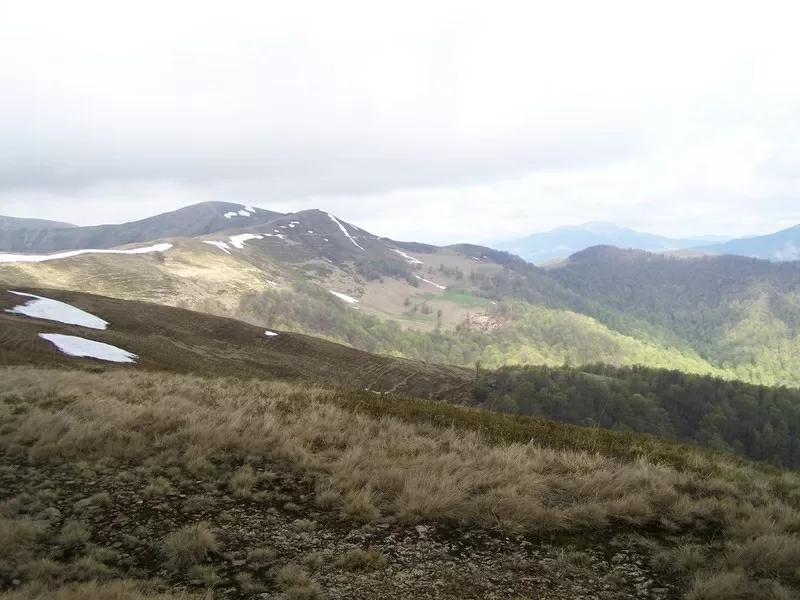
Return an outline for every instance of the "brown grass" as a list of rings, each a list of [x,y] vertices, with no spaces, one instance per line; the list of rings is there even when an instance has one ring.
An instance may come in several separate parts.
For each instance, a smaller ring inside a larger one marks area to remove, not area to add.
[[[169,534],[164,538],[163,549],[167,564],[171,569],[180,570],[197,564],[204,560],[209,552],[218,548],[218,544],[214,532],[204,523],[196,523]]]
[[[690,597],[699,600],[769,589],[772,595],[800,563],[800,543],[794,535],[800,522],[796,499],[800,493],[800,477],[685,448],[678,468],[645,453],[625,460],[599,446],[595,452],[549,447],[545,437],[522,443],[490,439],[478,431],[439,424],[409,423],[393,417],[376,417],[339,407],[339,392],[284,383],[119,371],[97,374],[8,367],[0,373],[8,391],[0,391],[0,426],[9,425],[0,436],[0,450],[24,456],[35,463],[102,460],[106,464],[157,464],[188,468],[201,447],[205,456],[241,466],[249,456],[265,456],[316,477],[318,494],[358,519],[442,519],[549,534],[574,534],[646,530],[656,535],[686,534],[691,544],[703,544],[713,532],[713,547],[680,547],[666,556],[678,572],[691,575],[714,566],[718,571],[698,577]],[[199,524],[168,535],[164,542],[165,559],[172,570],[197,565],[217,545],[213,533]],[[39,531],[32,521],[0,519],[1,552],[31,560]],[[243,466],[229,479],[232,488],[252,490],[256,475]],[[292,584],[286,572],[284,588],[306,589],[312,596],[320,590],[301,576]],[[393,398],[392,404],[402,406],[403,398]],[[219,471],[223,482],[231,471]]]
[[[210,594],[192,594],[180,592],[168,593],[162,593],[143,590],[141,582],[127,581],[117,581],[109,583],[100,583],[94,582],[82,584],[70,584],[54,590],[36,585],[28,585],[22,589],[0,594],[0,599],[5,600],[164,600],[211,600]]]
[[[103,318],[111,324],[107,331],[91,330],[4,313],[4,309],[20,304],[20,298],[0,289],[0,365],[44,365],[65,368],[122,371],[141,369],[192,374],[313,381],[320,384],[386,391],[458,401],[467,398],[471,372],[461,368],[375,355],[311,336],[281,332],[278,337],[266,338],[263,328],[232,319],[142,302],[127,301],[61,290],[19,289],[65,302]],[[59,333],[78,336],[114,345],[136,354],[140,357],[136,366],[116,364],[64,356],[49,343],[38,338],[38,333]]]

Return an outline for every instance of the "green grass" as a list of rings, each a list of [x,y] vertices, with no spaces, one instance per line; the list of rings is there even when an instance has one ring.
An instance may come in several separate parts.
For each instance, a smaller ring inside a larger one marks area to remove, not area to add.
[[[450,302],[466,308],[485,308],[493,305],[490,300],[459,291],[453,290],[446,290],[439,294],[428,292],[418,294],[414,297],[423,300],[438,300]]]

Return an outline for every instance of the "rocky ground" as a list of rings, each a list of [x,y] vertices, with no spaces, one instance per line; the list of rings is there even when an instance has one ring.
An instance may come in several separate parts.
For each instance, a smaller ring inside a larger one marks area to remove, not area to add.
[[[27,456],[8,454],[0,460],[0,520],[32,522],[37,532],[27,543],[12,545],[0,563],[0,589],[21,589],[32,581],[57,583],[73,580],[109,580],[122,577],[145,581],[161,590],[211,591],[217,598],[361,599],[384,598],[411,599],[607,600],[680,598],[685,585],[651,566],[647,545],[629,533],[598,540],[589,535],[561,540],[532,532],[512,533],[433,521],[413,523],[376,519],[369,522],[342,514],[334,494],[318,489],[311,479],[279,465],[251,460],[253,468],[218,464],[205,474],[157,465],[104,467],[82,463],[31,465]],[[181,539],[169,535],[199,522],[212,539]]]

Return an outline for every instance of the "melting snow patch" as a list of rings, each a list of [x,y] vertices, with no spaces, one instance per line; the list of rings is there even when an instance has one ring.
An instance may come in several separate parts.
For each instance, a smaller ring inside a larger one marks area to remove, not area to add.
[[[264,236],[247,233],[241,234],[230,237],[230,242],[235,248],[242,249],[244,248],[244,242],[249,240],[256,239],[263,239]]]
[[[345,294],[329,290],[329,292],[346,302],[352,304],[357,304],[358,300],[351,297]]]
[[[251,216],[249,212],[246,210],[239,210],[238,213],[240,216],[249,217]]]
[[[418,275],[415,275],[416,278],[423,281],[424,282],[432,285],[440,289],[441,290],[446,290],[447,288],[429,280],[423,278]]]
[[[174,246],[168,243],[157,244],[157,245],[126,250],[91,249],[77,250],[47,255],[4,254],[0,254],[0,263],[33,262],[41,262],[72,257],[84,254],[143,254],[155,252],[164,252]]]
[[[347,231],[343,225],[338,221],[336,217],[329,213],[327,213],[329,217],[333,222],[337,224],[346,237],[355,245],[363,251],[366,250],[358,244]]]
[[[224,217],[230,219],[233,217],[234,217],[238,216],[238,212],[234,212],[228,212],[224,214]]]
[[[122,363],[129,363],[136,362],[137,355],[108,344],[73,336],[58,334],[44,334],[40,333],[39,337],[54,344],[61,352],[70,356],[81,357],[88,357],[106,361]]]
[[[33,299],[22,305],[6,310],[7,313],[18,314],[36,318],[101,330],[106,329],[108,322],[92,314],[62,302],[40,296],[8,290],[12,294],[31,298]]]
[[[223,241],[205,241],[202,243],[204,243],[215,246],[222,250],[228,254],[230,254],[229,247],[227,243]]]
[[[423,262],[415,258],[410,256],[406,253],[402,251],[395,249],[391,249],[396,253],[406,260],[410,264],[424,264]]]
[[[278,334],[274,332],[267,330],[266,329],[265,334],[266,336],[270,337],[277,336]]]

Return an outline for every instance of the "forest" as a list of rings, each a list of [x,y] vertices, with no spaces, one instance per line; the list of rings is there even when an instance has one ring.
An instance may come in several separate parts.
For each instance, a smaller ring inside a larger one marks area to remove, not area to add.
[[[668,437],[788,468],[800,468],[800,389],[751,385],[738,381],[685,373],[677,370],[655,369],[640,366],[618,367],[599,363],[573,368],[554,368],[543,366],[505,367],[490,371],[478,365],[473,386],[473,402],[479,406],[506,413],[545,417],[573,424]]]

